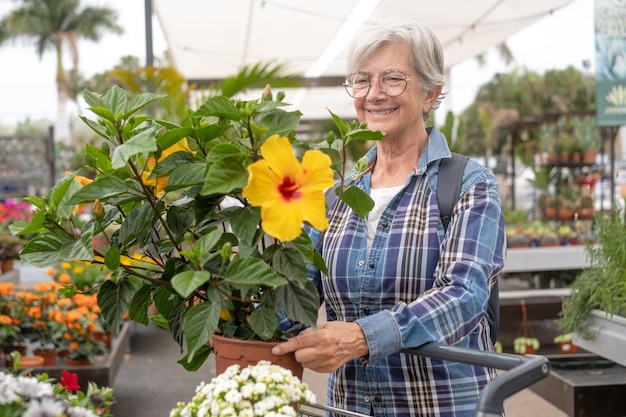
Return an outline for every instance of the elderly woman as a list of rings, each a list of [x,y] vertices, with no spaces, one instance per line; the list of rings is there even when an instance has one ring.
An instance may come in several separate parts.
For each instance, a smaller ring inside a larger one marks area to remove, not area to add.
[[[431,111],[439,106],[444,82],[443,48],[433,33],[420,22],[375,27],[360,35],[352,46],[349,58],[350,73],[345,82],[346,92],[352,97],[359,120],[367,122],[368,128],[384,132],[386,136],[366,154],[367,170],[354,173],[350,181],[368,193],[376,204],[365,220],[340,201],[320,248],[328,267],[328,276],[312,269],[310,278],[317,284],[324,301],[328,321],[306,331],[275,348],[276,355],[294,351],[297,360],[307,367],[320,372],[331,372],[328,390],[329,405],[374,416],[474,416],[480,389],[496,375],[492,369],[404,354],[399,350],[433,341],[487,351],[493,350],[487,311],[491,289],[504,263],[506,246],[502,208],[495,176],[472,159],[466,164],[459,198],[446,231],[441,221],[436,192],[440,161],[452,157],[445,138],[436,128],[424,126]],[[316,242],[319,236],[312,231],[312,240]]]

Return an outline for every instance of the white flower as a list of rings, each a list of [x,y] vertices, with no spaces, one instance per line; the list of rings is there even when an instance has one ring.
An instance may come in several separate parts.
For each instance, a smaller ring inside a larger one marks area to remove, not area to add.
[[[46,398],[36,399],[38,398],[33,399],[28,403],[27,408],[22,415],[22,417],[53,417],[62,416],[65,410],[65,406],[63,402],[59,401],[55,398],[51,397],[44,397]]]
[[[307,385],[292,375],[290,371],[266,361],[261,361],[256,365],[249,366],[243,369],[236,365],[227,368],[224,373],[213,378],[209,383],[201,382],[195,389],[196,394],[189,403],[178,403],[177,407],[171,411],[170,417],[189,417],[222,416],[253,417],[257,416],[284,417],[294,417],[298,414],[293,405],[304,402],[315,403],[315,395],[309,390]]]
[[[3,372],[0,371],[0,414],[24,417],[98,417],[102,413],[94,411],[97,405],[93,405],[94,410],[80,406],[71,406],[79,398],[74,394],[61,388],[60,384],[52,384],[45,373],[37,376],[17,375],[12,374],[8,369]],[[55,395],[55,387],[57,387],[57,392]]]

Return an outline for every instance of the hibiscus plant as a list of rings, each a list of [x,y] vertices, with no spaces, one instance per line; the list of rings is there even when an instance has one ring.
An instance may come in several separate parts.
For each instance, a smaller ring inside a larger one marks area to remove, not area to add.
[[[242,339],[274,340],[289,337],[279,330],[279,311],[299,322],[315,326],[320,295],[307,278],[308,263],[325,270],[324,263],[302,226],[324,229],[327,225],[325,191],[344,180],[346,147],[351,140],[378,140],[383,136],[354,121],[346,123],[330,112],[339,133],[330,133],[316,144],[302,141],[295,137],[302,113],[285,110],[284,93],[273,95],[268,86],[259,99],[246,101],[213,94],[196,109],[189,109],[185,122],[161,120],[140,113],[144,108],[158,103],[162,96],[146,92],[130,99],[124,89],[115,86],[102,96],[85,90],[83,96],[95,118],[81,117],[84,122],[103,139],[102,146],[86,144],[86,169],[69,173],[43,196],[26,198],[36,209],[32,219],[13,225],[13,233],[34,234],[21,253],[22,260],[43,267],[78,260],[100,265],[111,277],[99,286],[98,303],[104,317],[113,330],[119,328],[125,317],[146,325],[151,320],[170,331],[186,354],[179,362],[188,369],[197,369],[213,350],[206,344],[215,332]],[[354,186],[335,187],[340,198],[363,216],[372,207],[371,199]],[[93,246],[104,240],[108,244]]]

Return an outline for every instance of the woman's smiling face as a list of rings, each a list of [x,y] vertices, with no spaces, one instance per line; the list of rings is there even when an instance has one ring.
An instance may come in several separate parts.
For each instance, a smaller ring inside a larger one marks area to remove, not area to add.
[[[354,100],[355,110],[360,121],[366,121],[369,129],[385,132],[387,138],[401,137],[414,134],[424,128],[423,114],[431,107],[438,95],[426,94],[421,88],[420,81],[411,65],[409,48],[404,43],[387,43],[378,48],[370,57],[359,64],[355,71],[370,75],[372,82],[368,94],[363,98]],[[389,97],[381,90],[378,80],[380,75],[391,70],[406,74],[409,80],[405,91],[397,97]]]

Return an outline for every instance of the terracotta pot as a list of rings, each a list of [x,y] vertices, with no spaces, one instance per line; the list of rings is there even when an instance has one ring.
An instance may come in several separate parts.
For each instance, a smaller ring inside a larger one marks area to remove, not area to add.
[[[598,153],[598,150],[594,149],[587,149],[583,151],[582,158],[583,163],[588,164],[595,164]]]
[[[560,351],[565,354],[572,354],[577,352],[577,346],[571,342],[564,342],[559,344]]]
[[[22,355],[20,358],[20,368],[38,368],[43,366],[44,362],[44,358],[40,356],[36,355]],[[13,365],[13,360],[10,355],[6,355],[6,366],[12,369]]]
[[[40,356],[44,358],[44,362],[43,366],[56,366],[58,361],[58,354],[56,350],[48,349],[38,349],[33,352],[36,356]]]
[[[274,364],[278,365],[291,371],[293,375],[301,379],[303,374],[303,368],[301,364],[295,360],[295,356],[291,354],[282,355],[278,356],[271,353],[272,347],[282,342],[269,342],[228,338],[221,336],[213,335],[213,347],[216,357],[216,373],[221,374],[231,365],[238,364],[243,368],[248,366],[257,364],[260,360],[267,360]]]
[[[14,270],[14,261],[16,261],[12,258],[6,258],[8,259],[4,259],[0,260],[0,269],[1,273],[7,273]]]
[[[112,338],[112,333],[108,331],[96,331],[92,333],[92,339],[95,340],[99,341],[103,343],[106,349],[110,349],[111,348]]]
[[[92,362],[86,359],[73,359],[66,357],[65,362],[67,366],[91,366]]]
[[[44,358],[41,356],[35,355],[31,355],[29,356],[22,356],[20,360],[20,368],[38,368],[44,366]]]

